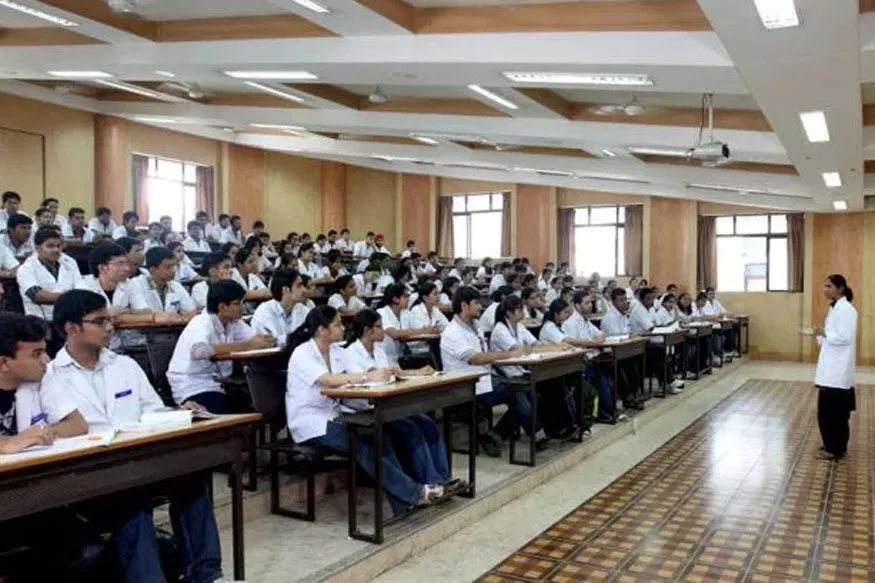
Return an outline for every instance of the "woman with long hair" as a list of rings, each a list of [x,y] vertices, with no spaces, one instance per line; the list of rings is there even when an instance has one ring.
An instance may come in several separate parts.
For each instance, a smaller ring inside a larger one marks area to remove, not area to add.
[[[397,364],[399,356],[403,350],[402,343],[412,336],[424,334],[440,334],[441,329],[436,326],[412,327],[409,321],[409,315],[407,310],[409,294],[404,284],[396,283],[386,287],[378,311],[382,319],[385,335],[383,346],[390,364]]]

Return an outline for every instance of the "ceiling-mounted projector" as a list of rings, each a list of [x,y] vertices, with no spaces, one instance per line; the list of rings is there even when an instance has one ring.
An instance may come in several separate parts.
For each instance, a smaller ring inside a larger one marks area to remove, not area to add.
[[[706,160],[724,160],[730,158],[730,148],[726,143],[719,141],[712,141],[698,145],[690,150],[688,156],[691,158]]]

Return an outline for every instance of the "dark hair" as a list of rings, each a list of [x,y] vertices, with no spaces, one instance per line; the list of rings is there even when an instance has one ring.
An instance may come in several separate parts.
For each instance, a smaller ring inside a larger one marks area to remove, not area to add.
[[[132,211],[128,211],[123,214],[122,220],[123,224],[133,219],[138,220],[139,220],[138,214],[136,212]]]
[[[38,342],[46,340],[47,330],[46,323],[36,316],[30,316],[9,312],[0,312],[0,329],[4,330],[0,337],[0,356],[15,358],[19,342]]]
[[[336,279],[333,286],[335,290],[339,293],[352,281],[354,281],[352,275],[342,275]]]
[[[232,222],[235,220],[242,220],[241,216],[235,214],[230,217]]]
[[[302,254],[307,251],[312,250],[314,249],[314,245],[312,242],[308,242],[300,245],[299,250],[299,255]]]
[[[581,290],[574,293],[572,300],[572,304],[576,305],[581,303],[586,298],[590,296],[589,290]]]
[[[337,231],[333,229],[332,229],[328,231],[328,235],[329,237],[333,235],[337,235]]]
[[[169,243],[167,243],[167,248],[172,251],[173,251],[178,247],[183,247],[183,246],[182,242],[178,241],[173,241]],[[147,254],[148,256],[148,251]]]
[[[33,220],[29,217],[20,213],[10,216],[7,222],[7,231],[10,231],[17,227],[21,225],[33,225]]]
[[[280,255],[280,266],[287,266],[291,263],[297,260],[297,256],[291,252],[287,252]]]
[[[145,254],[145,265],[147,269],[158,267],[165,260],[175,258],[171,247],[156,246],[149,249]]]
[[[534,295],[537,295],[540,291],[535,288],[524,288],[521,293],[521,298],[524,302],[529,299]]]
[[[301,236],[302,240],[304,238],[310,239],[312,238],[309,232],[302,232]]]
[[[351,331],[347,342],[344,347],[349,347],[363,336],[365,331],[369,328],[372,328],[375,324],[381,320],[380,314],[375,310],[371,308],[367,308],[359,311],[352,320]]]
[[[366,233],[366,237],[371,237],[375,236],[375,233],[373,231],[369,231]]]
[[[129,253],[135,245],[142,245],[142,242],[138,239],[130,237],[121,237],[114,242],[123,249],[125,253]]]
[[[223,262],[229,259],[226,253],[220,251],[218,252],[211,252],[204,256],[201,266],[201,275],[208,278],[210,269],[219,265]]]
[[[289,334],[286,346],[287,351],[293,351],[299,346],[305,343],[313,338],[320,327],[328,328],[338,315],[338,311],[333,307],[326,305],[318,305],[310,311],[302,324],[296,329]]]
[[[513,294],[514,289],[507,285],[503,285],[498,287],[490,296],[493,301],[498,302],[502,301],[506,297]]]
[[[50,203],[54,202],[59,204],[59,200],[57,198],[51,197],[47,197],[49,198],[45,198],[42,202],[42,207],[47,207]]]
[[[427,281],[419,285],[418,291],[418,295],[412,307],[424,302],[424,297],[428,295],[433,291],[437,289],[437,286],[432,281]]]
[[[640,277],[639,280],[639,288],[641,285],[648,286],[649,286],[649,283],[647,279],[643,277]]]
[[[677,302],[677,298],[674,294],[668,293],[666,293],[662,298],[661,302],[660,302],[663,306],[669,301],[673,301]]]
[[[265,227],[265,223],[261,220],[257,220],[253,222],[253,230],[259,228],[263,228]]]
[[[270,289],[273,300],[280,301],[283,293],[283,288],[292,288],[296,280],[300,279],[301,277],[300,273],[296,270],[285,268],[279,268],[273,275],[270,282]]]
[[[556,299],[551,302],[544,316],[544,322],[549,321],[554,323],[558,325],[556,321],[556,316],[564,310],[569,307],[568,303],[560,298],[561,299]]]
[[[527,274],[523,276],[522,283],[523,287],[529,287],[536,286],[538,280],[536,274]]]
[[[341,234],[348,233],[350,232],[348,228],[344,228],[341,230]]]
[[[388,285],[384,290],[383,296],[380,302],[380,307],[384,307],[391,306],[396,298],[402,297],[409,292],[404,284],[393,283],[395,284]]]
[[[342,255],[340,251],[336,249],[331,249],[326,255],[326,259],[329,265],[336,262],[337,260],[341,259]]]
[[[107,308],[107,302],[103,296],[92,291],[75,289],[64,293],[59,297],[54,306],[52,322],[58,332],[64,335],[64,324],[69,323],[81,324],[86,315]]]
[[[208,213],[204,210],[198,210],[196,214],[196,218],[200,218],[205,217],[209,219],[209,213]]]
[[[229,219],[230,221],[230,215],[223,213],[218,215],[217,220],[220,221],[223,219]]]
[[[666,290],[668,290],[674,287],[676,290],[678,286],[676,284],[672,283],[671,283],[667,285]]]
[[[96,208],[95,215],[98,217],[105,215],[111,215],[112,213],[111,209],[107,207],[103,206]]]
[[[214,314],[218,313],[220,304],[230,304],[231,302],[243,300],[247,291],[237,282],[231,279],[219,281],[209,284],[207,298],[207,309],[208,313]]]
[[[226,242],[220,247],[220,251],[226,255],[230,256],[230,250],[234,248],[240,249],[240,247],[237,243],[233,242]]]
[[[85,214],[85,210],[79,207],[71,207],[68,212],[68,217],[71,218],[75,215],[78,214]]]
[[[473,301],[480,301],[480,292],[474,288],[469,286],[462,286],[457,290],[452,299],[453,313],[457,315],[461,313],[463,303],[469,303]]]
[[[680,311],[686,315],[692,315],[692,299],[690,295],[686,292],[679,295],[677,301],[677,306]],[[685,308],[681,305],[679,301],[685,297],[690,298],[691,304]]]
[[[50,213],[50,211],[45,207],[40,207],[35,210],[34,214],[37,219],[38,219],[42,216]]]
[[[646,296],[654,292],[654,288],[648,287],[643,287],[639,286],[635,293],[639,300],[643,303]]]
[[[701,291],[697,293],[695,302],[696,301],[697,303],[699,300],[703,300],[707,301],[707,293],[703,291]]]
[[[39,229],[34,237],[34,243],[38,246],[52,239],[62,239],[61,235],[58,229],[52,226],[46,226]]]
[[[262,244],[259,238],[255,236],[251,236],[244,242],[243,247],[244,248],[251,250],[256,246],[258,246],[259,250],[262,248]]]
[[[2,202],[5,203],[10,200],[16,200],[21,203],[21,196],[17,192],[11,191],[5,191],[2,195]]]
[[[843,275],[839,274],[830,274],[827,278],[836,288],[840,290],[844,290],[843,293],[844,296],[848,302],[853,302],[853,293],[852,289],[848,285],[846,279]]]
[[[199,222],[193,220],[188,222],[186,226],[186,230],[188,230],[197,227],[195,228],[201,229],[201,226]]]
[[[238,249],[237,253],[235,256],[235,262],[238,266],[245,262],[252,254],[252,249],[248,247],[244,246],[243,248]]]
[[[326,235],[323,233],[319,233],[316,238],[316,241],[326,240]]]
[[[148,225],[148,227],[151,231],[152,227],[156,227],[163,230],[163,227],[160,222],[150,222]]]
[[[512,295],[503,299],[496,310],[495,317],[495,322],[497,323],[501,322],[508,326],[507,319],[507,315],[519,309],[523,308],[522,298]]]
[[[710,286],[709,286],[704,289],[705,294],[706,293],[716,292],[714,291],[716,291],[714,287]]]
[[[442,280],[442,291],[447,294],[452,287],[461,283],[459,279],[453,276],[447,277]]]
[[[613,303],[616,299],[617,299],[622,296],[626,297],[626,293],[625,289],[621,288],[616,288],[611,291],[610,298]]]
[[[390,274],[396,283],[401,281],[405,277],[410,277],[411,273],[409,268],[405,265],[401,263],[399,263],[391,267]]]
[[[89,265],[92,275],[97,276],[101,265],[107,265],[113,258],[126,256],[125,250],[120,246],[114,243],[107,242],[97,245],[91,252],[89,258]]]
[[[406,241],[406,247],[415,246],[415,241],[411,239]]]
[[[520,279],[519,274],[515,272],[510,274],[506,277],[506,284],[510,286],[512,284],[516,282]]]

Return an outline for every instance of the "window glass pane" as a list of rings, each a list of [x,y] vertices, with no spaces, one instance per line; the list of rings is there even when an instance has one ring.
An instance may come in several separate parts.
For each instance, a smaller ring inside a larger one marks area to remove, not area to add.
[[[183,172],[181,163],[166,160],[158,159],[157,166],[157,176],[163,179],[181,181],[182,179]]]
[[[184,214],[182,183],[154,178],[148,178],[148,191],[149,195],[148,206],[150,222],[157,222],[162,215],[172,216],[174,225],[185,225]]]
[[[468,248],[468,215],[455,215],[453,218],[454,234],[454,251],[456,255],[468,258],[472,257]]]
[[[617,271],[616,258],[612,251],[616,244],[617,229],[612,226],[591,226],[589,227],[579,227],[575,229],[575,251],[576,267],[575,272],[579,274],[590,274],[596,271],[603,276],[616,275]]]
[[[604,224],[615,224],[617,220],[617,207],[593,207],[591,210],[591,224],[595,225]]]
[[[153,158],[149,158],[148,161],[147,172],[147,176],[157,176],[157,159]]]
[[[726,216],[722,217],[716,217],[716,235],[730,235],[734,234],[733,217],[731,216]]]
[[[453,213],[461,212],[465,212],[466,210],[465,204],[466,196],[453,196]]]
[[[470,215],[471,234],[471,258],[480,258],[488,256],[493,257],[501,256],[502,225],[502,212],[490,212],[486,213],[478,213]]]
[[[771,215],[771,233],[781,233],[779,234],[787,233],[787,219],[786,215]]]
[[[618,208],[618,223],[623,224],[625,223],[625,207],[621,206],[619,207]]]
[[[493,194],[491,197],[492,210],[502,211],[503,206],[504,194]]]
[[[745,234],[764,234],[768,233],[768,216],[764,215],[756,215],[752,216],[748,215],[740,215],[736,217],[736,234],[740,235]]]
[[[788,251],[786,238],[771,238],[769,245],[769,291],[786,291],[788,288]]]
[[[722,291],[730,292],[735,291],[766,291],[766,237],[722,237],[717,239],[717,287]]]
[[[575,225],[589,225],[588,219],[589,209],[583,208],[578,208],[574,210],[575,214]]]
[[[468,196],[468,211],[486,211],[490,210],[490,195],[475,195],[471,196]]]
[[[184,164],[184,181],[192,184],[196,183],[196,170],[197,166],[193,164]]]
[[[625,263],[625,228],[617,228],[617,266],[615,275],[621,275],[626,274]]]

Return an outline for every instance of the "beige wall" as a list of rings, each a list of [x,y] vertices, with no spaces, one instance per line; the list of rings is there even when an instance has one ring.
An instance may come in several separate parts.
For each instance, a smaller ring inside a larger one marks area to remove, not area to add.
[[[45,195],[44,174],[44,139],[42,135],[0,128],[0,175],[2,182],[0,186],[0,191],[10,190],[17,192],[27,200],[32,202],[41,199]]]
[[[798,331],[804,320],[803,301],[803,293],[766,292],[758,293],[753,292],[723,293],[718,292],[718,297],[728,311],[750,315],[750,357],[771,360],[783,360],[800,361],[803,356],[803,340]]]
[[[73,206],[80,206],[91,212],[94,206],[94,114],[20,98],[0,93],[0,127],[39,135],[44,137],[45,183],[45,195],[59,198],[63,210]],[[42,193],[21,192],[23,199],[22,207],[28,212],[32,212],[42,200]],[[3,184],[4,176],[0,174],[0,190],[6,190]],[[23,172],[31,172],[33,168],[24,168]]]
[[[322,185],[321,162],[317,160],[286,155],[280,153],[266,152],[265,159],[264,219],[270,233],[275,239],[282,238],[290,231],[309,232],[314,238],[321,230],[321,189]]]
[[[347,225],[354,240],[362,240],[367,231],[384,234],[390,248],[397,241],[396,232],[396,219],[398,200],[396,178],[396,174],[372,169],[350,166],[347,171]]]

